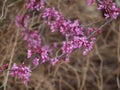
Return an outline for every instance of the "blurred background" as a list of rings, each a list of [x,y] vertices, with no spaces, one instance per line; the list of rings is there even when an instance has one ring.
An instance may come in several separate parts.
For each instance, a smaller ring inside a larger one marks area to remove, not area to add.
[[[55,65],[56,66],[51,66],[50,63],[46,63],[41,65],[37,68],[33,70],[32,75],[29,82],[27,87],[23,84],[22,80],[17,80],[19,79],[9,77],[7,81],[7,90],[120,90],[120,37],[120,17],[116,20],[104,27],[101,34],[97,36],[97,39],[95,43],[94,48],[87,56],[83,56],[80,49],[72,53],[70,61],[67,63],[62,62]],[[16,15],[20,14],[24,14],[26,11],[25,3],[24,1],[26,0],[7,0],[6,3],[4,11],[4,15],[0,20],[0,66],[11,61],[12,65],[14,62],[21,63],[24,59],[25,61],[30,62],[26,59],[27,49],[27,45],[25,41],[23,39],[21,35],[21,29],[17,28],[15,25],[15,21]],[[103,16],[102,12],[98,11],[97,8],[97,4],[94,3],[92,6],[87,6],[87,1],[85,0],[53,0],[46,0],[50,6],[54,6],[59,8],[57,9],[67,18],[72,20],[79,19],[80,22],[87,27],[87,26],[96,27],[102,25],[105,20]],[[52,34],[49,32],[48,27],[45,27],[46,31],[44,34],[45,37],[49,37],[48,41],[51,43],[54,41],[60,41],[62,37],[57,33]],[[0,90],[4,90],[4,86],[4,82],[6,82],[6,71],[2,73],[0,73],[0,83],[1,87],[3,85],[0,89]],[[4,0],[0,0],[0,16],[2,16],[3,7],[4,3]]]

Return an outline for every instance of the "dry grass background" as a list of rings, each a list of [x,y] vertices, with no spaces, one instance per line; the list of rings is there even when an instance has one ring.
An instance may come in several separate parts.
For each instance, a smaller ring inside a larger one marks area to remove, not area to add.
[[[97,37],[94,48],[87,56],[82,56],[81,52],[80,50],[76,51],[72,54],[71,59],[69,63],[65,63],[63,62],[59,63],[53,67],[48,63],[46,63],[42,65],[37,68],[32,72],[32,76],[29,83],[27,87],[23,85],[22,81],[18,80],[15,78],[8,77],[9,73],[10,72],[6,71],[2,74],[0,74],[0,84],[4,86],[0,89],[1,90],[120,90],[120,80],[119,82],[120,74],[120,20],[116,20],[111,23],[104,28],[102,34],[98,36]],[[16,28],[14,21],[15,21],[15,16],[19,13],[24,14],[26,11],[25,4],[21,1],[25,1],[23,0],[11,0],[7,2],[7,8],[6,17],[4,20],[0,21],[0,66],[4,64],[5,63],[9,63],[9,67],[10,66],[15,62],[19,63],[23,60],[26,60],[26,52],[27,46],[25,42],[23,41],[20,33],[21,29]],[[101,25],[101,24],[104,20],[101,13],[96,9],[96,5],[90,6],[86,6],[86,0],[55,0],[55,2],[52,1],[54,0],[48,0],[48,4],[57,6],[60,12],[64,14],[65,17],[71,19],[71,20],[78,19],[85,25],[88,25],[92,23],[100,21],[99,23],[93,24],[91,25],[94,27]],[[49,29],[48,31],[47,29],[44,36],[49,38],[48,40],[50,44],[54,41],[59,41],[61,37],[58,33],[54,33],[54,34],[49,33]],[[4,1],[0,0],[0,10],[1,10],[3,2]],[[0,15],[1,13],[3,11],[0,11]],[[7,86],[7,88],[4,87]]]

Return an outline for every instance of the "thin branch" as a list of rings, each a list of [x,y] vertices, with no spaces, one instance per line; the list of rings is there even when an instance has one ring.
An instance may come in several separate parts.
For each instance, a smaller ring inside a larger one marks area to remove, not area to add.
[[[23,0],[16,0],[18,1],[13,1],[15,2],[8,4],[10,5],[7,5],[8,8],[13,6],[14,5],[15,5]]]
[[[12,65],[13,58],[14,56],[17,43],[19,32],[19,30],[17,30],[15,38],[15,40],[12,51],[11,52],[11,56],[9,62],[10,60],[9,64],[7,74],[5,78],[4,85],[4,90],[6,90],[8,80],[10,71],[9,71]]]
[[[104,24],[99,27],[100,28],[102,28],[107,25],[115,19],[111,18],[104,23]],[[95,30],[95,31],[91,33],[92,34],[88,36],[88,39],[94,35],[98,30],[99,29]]]
[[[3,19],[6,12],[6,8],[5,10],[7,0],[5,0],[3,4],[2,11],[2,15],[0,16],[0,20],[2,20]]]
[[[100,0],[96,0],[97,3],[100,3],[102,1]]]

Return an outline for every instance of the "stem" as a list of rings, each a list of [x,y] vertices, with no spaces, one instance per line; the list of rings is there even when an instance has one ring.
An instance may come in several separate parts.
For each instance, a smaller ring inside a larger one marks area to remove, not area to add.
[[[99,27],[100,28],[102,28],[107,25],[115,19],[111,18],[109,20],[104,23],[104,24]],[[94,35],[98,30],[99,29],[95,30],[95,31],[91,33],[92,34],[88,36],[88,39]]]
[[[0,16],[0,20],[2,20],[6,12],[6,8],[5,10],[7,0],[5,0],[3,4],[2,11],[2,15]]]

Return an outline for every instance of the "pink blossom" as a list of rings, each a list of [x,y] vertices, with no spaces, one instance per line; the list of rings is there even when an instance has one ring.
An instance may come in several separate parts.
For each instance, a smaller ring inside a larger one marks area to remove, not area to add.
[[[57,31],[60,27],[62,24],[64,20],[64,17],[57,11],[56,11],[54,7],[50,8],[46,8],[45,11],[42,16],[45,20],[46,18],[46,23],[50,26],[51,32]],[[53,20],[52,21],[52,19],[53,19]]]
[[[31,10],[37,10],[38,11],[44,8],[44,0],[38,0],[40,1],[34,0],[29,0],[31,1],[27,4],[27,8]],[[37,2],[37,3],[36,4],[36,2]]]
[[[54,48],[57,48],[58,45],[57,42],[54,42],[53,45]]]
[[[27,56],[27,58],[31,58],[32,54],[32,50],[28,49]]]
[[[86,0],[88,1],[87,4],[90,5],[94,3],[96,1],[94,0]]]
[[[83,27],[81,26],[80,25],[78,20],[74,20],[74,21],[75,22],[71,23],[70,28],[70,33],[72,33],[74,35],[84,35],[83,31]]]
[[[120,8],[116,6],[118,5],[112,1],[114,0],[106,0],[104,1],[103,1],[98,4],[98,8],[99,10],[103,10],[105,12],[104,15],[106,19],[110,18],[111,17],[114,19],[116,19],[118,16],[120,12]]]
[[[21,15],[17,15],[16,18],[15,23],[18,28],[20,27],[22,20],[23,16]]]
[[[37,30],[32,31],[28,30],[26,30],[22,33],[24,37],[25,42],[26,40],[28,44],[28,49],[27,58],[31,58],[33,54],[34,55],[39,55],[39,56],[42,61],[42,62],[46,62],[49,58],[49,55],[48,54],[50,51],[49,47],[45,46],[42,46],[41,43],[41,39],[40,35],[39,35]],[[36,59],[32,62],[36,65],[34,62],[36,62]]]
[[[68,57],[67,56],[64,60],[65,62],[69,62],[70,58]]]
[[[27,15],[22,19],[24,19],[23,24],[24,27],[27,28],[28,22],[30,18],[30,17],[31,16]]]
[[[29,49],[30,48],[35,48],[40,47],[41,43],[41,39],[40,35],[39,35],[37,30],[32,31],[28,30],[24,30],[22,33],[24,40],[27,41]]]
[[[52,58],[51,60],[51,64],[54,66],[59,60],[58,58]]]
[[[71,27],[70,27],[72,22],[69,20],[64,20],[60,28],[60,30],[61,34],[65,35],[65,34],[69,33],[69,31]]]
[[[48,56],[49,48],[45,46],[46,47],[41,47],[41,54],[40,52],[41,56],[42,62],[45,62],[49,60],[49,54]]]
[[[40,62],[39,58],[35,58],[33,61],[33,65],[38,66],[39,64],[39,60]]]
[[[93,48],[94,43],[95,39],[93,36],[91,39],[91,41],[87,42],[84,43],[84,48],[83,55],[87,55],[89,51],[91,51]]]
[[[31,75],[31,71],[29,67],[25,66],[23,65],[25,64],[16,65],[16,63],[14,63],[11,69],[10,75],[13,77],[17,76],[19,79],[23,79],[24,80],[24,84],[27,85],[28,82]]]
[[[63,44],[62,49],[62,53],[64,53],[70,55],[72,52],[74,48],[74,44],[73,46],[72,42],[68,41],[70,42],[66,41],[64,41]]]

